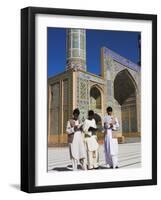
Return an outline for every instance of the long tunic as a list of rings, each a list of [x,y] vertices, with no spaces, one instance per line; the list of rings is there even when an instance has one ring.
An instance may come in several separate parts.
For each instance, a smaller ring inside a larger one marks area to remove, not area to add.
[[[73,158],[77,160],[78,162],[80,159],[84,159],[86,156],[85,148],[83,138],[83,134],[80,130],[76,131],[74,131],[74,127],[72,127],[71,122],[71,121],[70,119],[67,123],[66,133],[67,132],[70,136],[70,134],[74,134],[73,137],[73,139],[69,144],[70,158],[73,159]],[[73,121],[75,125],[76,126],[80,126],[79,120],[73,120]]]
[[[117,130],[119,126],[119,124],[117,118],[113,118],[115,117],[108,115],[106,116],[105,116],[103,121],[105,130],[105,139],[104,144],[105,156],[106,164],[110,165],[112,168],[112,166],[114,167],[118,166],[118,157],[117,159],[118,151],[118,143],[117,138],[112,138],[112,132],[113,130]],[[111,122],[113,125],[113,126],[111,129],[110,124]]]
[[[95,135],[93,135],[92,131],[88,131],[88,130],[90,127],[95,128],[97,128],[96,123],[94,119],[90,120],[86,119],[83,126],[83,130],[85,135],[85,143],[87,155],[88,167],[90,169],[99,167],[98,166],[98,150],[99,146],[97,140],[97,136]]]

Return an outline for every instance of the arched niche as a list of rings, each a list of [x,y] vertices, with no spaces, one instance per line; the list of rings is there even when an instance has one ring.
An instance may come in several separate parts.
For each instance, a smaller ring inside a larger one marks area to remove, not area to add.
[[[92,86],[90,90],[90,109],[97,110],[101,110],[102,108],[102,100],[101,93],[100,89],[96,86]]]
[[[136,99],[137,89],[135,81],[130,73],[127,69],[120,71],[116,76],[114,82],[114,97],[120,105],[121,107],[122,128],[122,132],[124,136],[129,136],[134,135],[136,134],[138,130],[137,123],[137,112]]]

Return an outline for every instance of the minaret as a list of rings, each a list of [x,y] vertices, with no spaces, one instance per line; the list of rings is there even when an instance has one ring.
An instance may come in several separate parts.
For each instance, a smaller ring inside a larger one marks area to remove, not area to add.
[[[74,28],[70,29],[67,29],[66,38],[66,45],[67,63],[66,70],[70,69],[72,68],[76,70],[78,69],[86,71],[86,31],[83,29],[79,29]]]

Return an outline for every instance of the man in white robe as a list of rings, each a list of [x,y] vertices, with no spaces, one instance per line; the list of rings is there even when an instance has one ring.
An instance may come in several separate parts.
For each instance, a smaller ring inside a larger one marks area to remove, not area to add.
[[[71,119],[67,122],[67,126],[66,131],[68,135],[68,139],[69,149],[70,157],[72,164],[73,171],[77,170],[77,166],[79,162],[80,163],[82,167],[83,170],[86,170],[86,160],[85,162],[86,154],[84,142],[84,139],[82,130],[82,126],[79,120],[78,119],[80,113],[78,109],[75,109],[73,112],[73,119]]]
[[[107,168],[118,168],[118,142],[117,138],[113,138],[112,135],[112,131],[116,131],[119,127],[118,119],[116,117],[112,116],[112,109],[113,108],[109,107],[107,109],[107,114],[104,118],[103,122],[104,128],[105,131],[103,132],[105,133],[104,140],[104,145],[105,159]]]
[[[97,169],[99,167],[98,158],[98,150],[99,146],[97,140],[96,132],[97,128],[95,119],[94,118],[94,113],[91,109],[88,113],[88,119],[85,120],[83,126],[83,131],[85,135],[85,144],[87,156],[87,161],[88,169]]]

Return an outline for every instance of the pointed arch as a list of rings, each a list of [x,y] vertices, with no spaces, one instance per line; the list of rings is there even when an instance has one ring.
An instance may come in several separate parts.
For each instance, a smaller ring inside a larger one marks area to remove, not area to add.
[[[135,93],[136,95],[137,91],[137,85],[133,77],[130,72],[126,69],[122,70],[116,75],[116,76],[114,80],[114,97],[118,102],[120,105],[131,95]]]
[[[90,100],[91,108],[96,109],[101,109],[101,94],[100,90],[96,87],[92,87],[90,90]]]
[[[97,109],[101,109],[102,107],[102,92],[100,87],[96,84],[94,85],[90,88],[90,105],[91,109],[95,109],[93,110]]]
[[[114,81],[114,97],[121,106],[121,110],[122,126],[122,132],[124,136],[128,136],[132,135],[138,131],[137,124],[137,115],[136,102],[137,86],[135,81],[130,72],[126,69],[124,69],[117,74]]]

